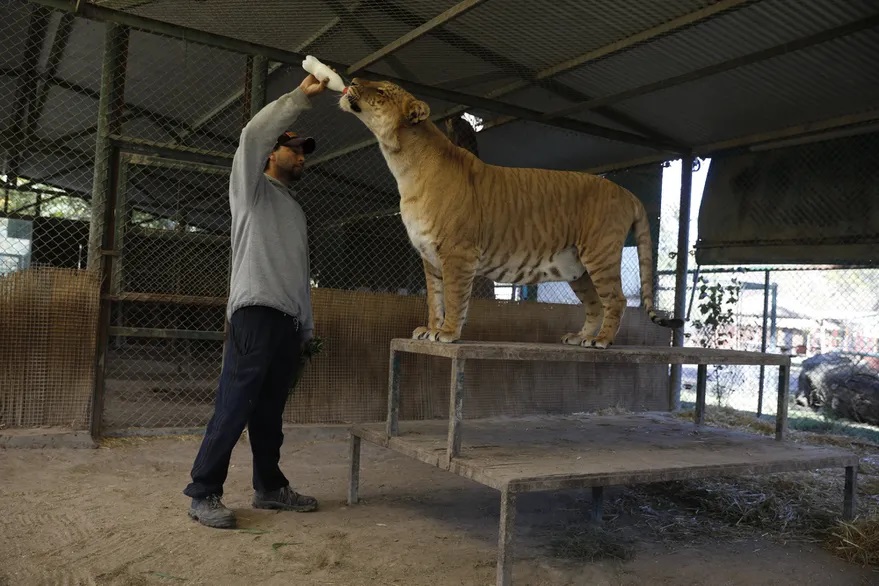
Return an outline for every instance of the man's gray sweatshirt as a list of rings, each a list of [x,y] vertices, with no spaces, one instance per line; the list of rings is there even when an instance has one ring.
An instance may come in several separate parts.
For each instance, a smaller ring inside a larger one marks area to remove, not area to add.
[[[269,306],[299,319],[303,332],[313,329],[311,298],[309,254],[305,216],[291,189],[263,172],[267,160],[279,136],[290,128],[301,113],[311,107],[308,97],[298,88],[267,105],[250,120],[243,130],[233,161],[230,180],[231,234],[232,260],[229,297],[227,305],[227,320],[240,307],[254,305]]]

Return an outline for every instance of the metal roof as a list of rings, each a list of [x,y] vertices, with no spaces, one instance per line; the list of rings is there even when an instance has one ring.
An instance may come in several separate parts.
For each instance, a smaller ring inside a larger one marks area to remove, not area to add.
[[[125,94],[127,118],[120,134],[143,141],[183,146],[230,158],[242,124],[242,95],[250,51],[269,58],[268,100],[294,88],[304,74],[298,64],[309,53],[351,75],[395,79],[430,104],[434,118],[469,111],[486,120],[478,137],[481,157],[492,163],[568,169],[599,170],[676,157],[676,152],[692,150],[697,154],[879,120],[879,3],[874,0],[631,0],[314,0],[310,1],[186,0],[4,0],[0,22],[0,126],[6,147],[20,145],[21,113],[17,107],[32,67],[47,95],[36,113],[28,151],[17,173],[89,194],[104,35],[103,21],[118,21],[133,27],[129,43]],[[319,137],[319,150],[312,158],[313,179],[325,191],[375,190],[376,199],[393,205],[394,184],[366,128],[340,111],[332,98],[320,100],[296,126]],[[36,35],[34,5],[54,8],[43,36]]]

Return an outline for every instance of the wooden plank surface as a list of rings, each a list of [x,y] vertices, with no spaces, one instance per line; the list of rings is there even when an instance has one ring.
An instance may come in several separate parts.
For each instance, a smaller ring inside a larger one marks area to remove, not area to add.
[[[598,363],[651,364],[726,364],[781,366],[790,364],[790,357],[782,354],[702,348],[659,346],[617,346],[606,349],[585,348],[557,343],[484,342],[462,341],[450,344],[403,338],[396,338],[391,341],[391,350],[451,358],[469,358],[480,360],[566,361]]]
[[[387,439],[383,423],[354,426],[353,433],[369,441],[500,490],[506,487],[519,492],[595,486],[625,485],[713,476],[778,472],[858,465],[857,455],[843,450],[776,441],[772,438],[731,430],[695,425],[661,413],[618,416],[577,415],[469,420],[464,422],[461,453],[447,468],[444,459],[447,443],[447,421],[418,421],[400,422],[400,436]]]

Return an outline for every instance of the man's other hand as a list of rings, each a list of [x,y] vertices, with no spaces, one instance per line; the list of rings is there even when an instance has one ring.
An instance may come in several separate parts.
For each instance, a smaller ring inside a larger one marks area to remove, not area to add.
[[[323,92],[329,80],[328,78],[320,81],[312,74],[309,74],[300,84],[300,88],[306,96],[311,97]]]

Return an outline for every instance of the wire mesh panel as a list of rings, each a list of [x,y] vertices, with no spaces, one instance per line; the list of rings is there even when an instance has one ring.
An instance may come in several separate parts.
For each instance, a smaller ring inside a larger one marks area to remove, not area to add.
[[[724,348],[792,355],[789,414],[791,427],[812,431],[843,431],[875,439],[879,421],[876,412],[876,398],[879,391],[879,305],[879,269],[818,267],[777,266],[764,268],[746,267],[702,268],[689,273],[688,299],[687,346]],[[778,370],[755,367],[725,365],[708,368],[707,404],[773,417],[777,410]],[[684,404],[692,405],[696,398],[696,368],[684,366],[681,398]]]
[[[113,300],[107,355],[104,424],[110,429],[132,427],[188,427],[204,424],[211,410],[222,358],[224,315],[230,253],[228,194],[229,169],[141,155],[123,155],[120,167],[116,212],[116,247],[120,254],[114,265],[111,289]]]
[[[80,61],[64,60],[72,36],[101,39],[98,24],[22,2],[3,2],[0,29],[0,214],[0,427],[49,427],[88,428],[94,373],[94,356],[97,321],[99,274],[87,271],[92,165],[99,79],[93,76],[95,64],[100,64],[100,47],[84,42],[79,48]]]

